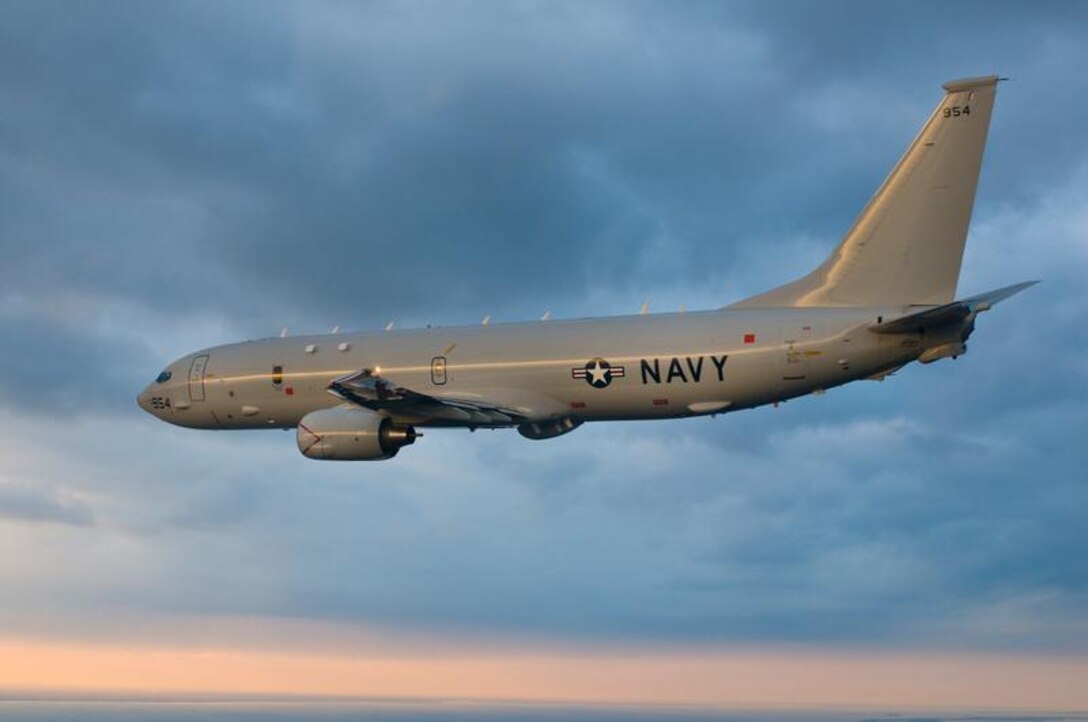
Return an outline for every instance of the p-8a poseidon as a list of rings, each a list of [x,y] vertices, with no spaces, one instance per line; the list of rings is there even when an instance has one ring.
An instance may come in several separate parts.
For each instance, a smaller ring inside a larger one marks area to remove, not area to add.
[[[313,460],[373,460],[390,458],[417,439],[417,427],[515,428],[528,439],[548,439],[571,431],[588,421],[676,418],[729,412],[774,403],[862,379],[881,379],[913,360],[926,363],[963,354],[979,313],[1031,284],[1023,283],[959,300],[954,299],[998,78],[994,76],[949,81],[936,109],[831,255],[807,276],[718,310],[367,333],[272,338],[209,348],[178,359],[139,395],[138,404],[154,416],[179,426],[207,429],[295,428],[299,450]]]

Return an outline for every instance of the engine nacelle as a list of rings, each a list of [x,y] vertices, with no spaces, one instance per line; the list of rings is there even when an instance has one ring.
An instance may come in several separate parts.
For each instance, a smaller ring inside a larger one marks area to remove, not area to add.
[[[303,417],[296,430],[296,440],[300,452],[308,458],[322,460],[380,460],[394,457],[401,447],[414,443],[417,435],[413,427],[394,424],[390,419],[365,408],[341,406],[312,412]]]

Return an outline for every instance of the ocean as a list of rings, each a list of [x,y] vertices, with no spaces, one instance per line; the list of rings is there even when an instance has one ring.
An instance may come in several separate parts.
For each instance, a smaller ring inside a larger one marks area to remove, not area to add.
[[[941,711],[849,710],[727,710],[667,705],[630,707],[600,705],[502,704],[425,700],[226,700],[176,701],[156,699],[35,699],[23,697],[0,700],[0,721],[70,722],[145,721],[152,722],[248,722],[252,721],[339,722],[347,720],[405,722],[497,722],[504,719],[516,722],[927,722],[1088,722],[1088,714],[1031,712]]]

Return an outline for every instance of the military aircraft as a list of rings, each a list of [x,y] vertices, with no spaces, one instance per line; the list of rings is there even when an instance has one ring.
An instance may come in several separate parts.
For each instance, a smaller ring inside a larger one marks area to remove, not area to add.
[[[139,406],[160,419],[184,427],[207,429],[295,428],[298,448],[308,458],[330,460],[386,460],[417,440],[416,427],[515,428],[528,439],[547,439],[568,433],[588,421],[677,418],[730,412],[779,402],[862,379],[882,379],[913,360],[925,364],[964,353],[978,314],[1034,283],[1026,282],[954,301],[998,76],[949,81],[936,109],[831,255],[810,274],[779,287],[716,310],[456,327],[270,338],[203,349],[171,363],[138,397]]]

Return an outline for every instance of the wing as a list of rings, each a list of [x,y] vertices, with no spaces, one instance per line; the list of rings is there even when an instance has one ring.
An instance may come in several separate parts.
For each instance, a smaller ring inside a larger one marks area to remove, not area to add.
[[[930,308],[889,321],[869,326],[869,330],[876,333],[889,334],[915,333],[927,328],[936,328],[960,323],[980,312],[988,310],[995,304],[1039,282],[1030,281],[1014,285],[943,305]]]
[[[518,411],[481,400],[427,395],[398,385],[374,373],[369,369],[363,369],[332,380],[326,388],[330,393],[349,402],[417,424],[481,427],[501,427],[518,425],[526,422],[529,418]]]

